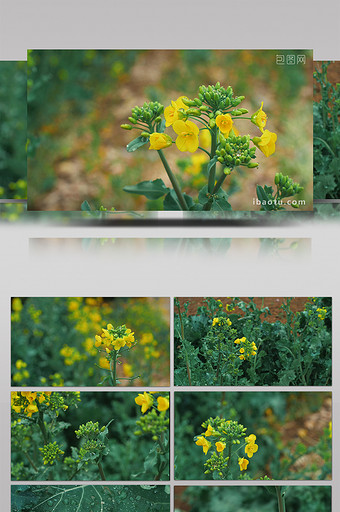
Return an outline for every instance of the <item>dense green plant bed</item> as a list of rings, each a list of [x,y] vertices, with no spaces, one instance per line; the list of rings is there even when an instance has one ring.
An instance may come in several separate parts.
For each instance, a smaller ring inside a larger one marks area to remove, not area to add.
[[[291,306],[292,298],[285,298],[280,308],[280,318],[272,323],[268,321],[271,313],[268,307],[258,306],[251,297],[247,302],[234,297],[224,309],[221,300],[206,298],[203,305],[198,307],[196,314],[188,314],[189,300],[181,308],[179,300],[175,299],[174,333],[175,339],[175,385],[182,386],[190,385],[197,386],[245,385],[312,386],[331,385],[332,358],[332,303],[330,298],[313,298],[307,300],[303,311],[293,312]]]

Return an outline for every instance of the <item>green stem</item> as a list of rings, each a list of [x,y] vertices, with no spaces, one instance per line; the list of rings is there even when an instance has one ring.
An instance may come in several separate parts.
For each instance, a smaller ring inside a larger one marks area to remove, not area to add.
[[[38,424],[43,436],[44,442],[44,444],[48,444],[48,436],[44,422],[43,413],[43,412],[39,410]]]
[[[209,173],[208,182],[208,193],[212,193],[214,188],[215,182],[216,166],[216,162],[210,169]],[[212,160],[215,156],[217,145],[217,132],[216,125],[211,131],[211,139],[212,137],[211,146],[211,158]]]
[[[110,368],[111,380],[111,384],[113,387],[116,386],[116,370],[117,356],[117,352],[118,351],[114,350],[114,356],[112,360],[110,362]]]
[[[222,173],[218,180],[217,181],[213,189],[212,193],[215,194],[216,194],[221,187],[223,183],[227,176],[224,172],[223,170]]]
[[[199,149],[204,152],[209,156],[210,159],[211,157],[211,156],[209,152],[203,148],[199,146],[198,149]]]
[[[158,437],[158,442],[159,448],[157,456],[157,475],[156,475],[154,480],[159,481],[163,472],[166,467],[166,461],[162,461],[160,456],[165,454],[165,448],[163,442],[164,438],[164,434],[160,434],[162,435]]]
[[[100,462],[99,461],[97,465],[98,465],[99,472],[102,480],[106,481],[105,473],[104,472],[102,466]]]
[[[276,493],[277,497],[278,505],[278,512],[285,512],[286,510],[285,506],[285,502],[284,498],[281,493],[281,489],[279,486],[275,486]]]
[[[171,182],[176,194],[181,207],[183,211],[188,211],[188,207],[186,203],[183,195],[181,191],[175,176],[171,170],[162,150],[157,151],[160,157],[164,167]]]
[[[221,357],[221,342],[219,338],[218,343],[218,360],[217,364],[216,379],[217,380],[219,376],[220,369]]]
[[[181,330],[182,342],[183,349],[185,353],[186,364],[188,379],[190,387],[191,385],[191,373],[190,369],[189,360],[187,352],[185,345],[184,338],[184,329],[181,312],[179,302],[177,302],[177,306],[179,317]]]
[[[331,148],[326,141],[325,141],[319,137],[314,136],[314,139],[321,141],[324,145],[331,153],[335,158],[335,154]]]
[[[23,451],[24,455],[25,455],[29,462],[36,472],[38,471],[38,470],[33,461],[29,455],[26,451]]]

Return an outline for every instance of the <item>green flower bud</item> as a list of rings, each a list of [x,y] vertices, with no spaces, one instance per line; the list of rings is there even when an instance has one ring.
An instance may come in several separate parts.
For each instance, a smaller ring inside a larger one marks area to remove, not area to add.
[[[215,127],[216,123],[215,119],[210,119],[209,124],[210,127],[213,128]]]
[[[248,109],[244,108],[241,108],[238,110],[242,112],[242,114],[245,114],[249,112]]]
[[[242,114],[241,110],[234,110],[229,113],[234,116],[238,116],[242,115]]]
[[[131,130],[132,128],[132,126],[128,124],[122,124],[120,127],[123,129],[127,130]]]
[[[259,164],[254,162],[249,162],[251,163],[248,163],[247,167],[250,168],[256,168],[260,165]]]
[[[141,131],[141,136],[147,138],[149,138],[150,134],[150,133],[143,131],[142,133]]]
[[[275,177],[274,181],[276,185],[278,185],[280,180],[279,174],[276,174]]]
[[[160,123],[162,120],[163,119],[159,116],[155,118],[155,123]]]
[[[201,111],[199,109],[195,108],[190,108],[188,109],[187,109],[185,113],[187,114],[185,115],[194,115],[199,116],[201,115]]]
[[[200,98],[195,98],[194,101],[197,106],[201,106],[202,104],[202,102]]]
[[[137,120],[136,119],[132,117],[128,117],[128,120],[133,124],[137,124]]]

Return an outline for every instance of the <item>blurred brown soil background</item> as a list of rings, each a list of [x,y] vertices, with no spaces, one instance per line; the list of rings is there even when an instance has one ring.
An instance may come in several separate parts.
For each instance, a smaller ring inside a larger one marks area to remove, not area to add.
[[[258,307],[262,307],[262,304],[270,309],[271,315],[264,318],[263,314],[261,315],[261,319],[273,323],[279,320],[285,322],[284,316],[281,308],[284,298],[282,297],[255,297],[253,300]],[[178,299],[180,303],[181,311],[184,312],[184,304],[189,301],[188,314],[194,316],[197,312],[197,308],[205,305],[204,301],[204,297],[182,297]],[[291,308],[294,313],[303,310],[308,299],[307,297],[294,297],[291,303]],[[231,299],[227,297],[213,297],[222,301],[224,311],[226,305],[231,303]],[[244,312],[237,308],[232,312],[244,316]],[[250,299],[247,297],[240,297],[241,300],[248,303]],[[177,313],[176,308],[174,313]]]
[[[340,61],[333,61],[329,66],[327,72],[327,77],[329,82],[334,86],[338,83],[340,83]],[[313,100],[318,103],[321,99],[320,86],[314,79],[314,91]],[[315,61],[315,66],[320,72],[321,68],[321,62],[317,61]]]

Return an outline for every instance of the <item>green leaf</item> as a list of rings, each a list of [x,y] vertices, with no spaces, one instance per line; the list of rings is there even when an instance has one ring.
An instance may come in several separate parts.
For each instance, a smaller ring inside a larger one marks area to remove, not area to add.
[[[199,191],[198,200],[200,204],[204,205],[210,200],[207,196],[208,190],[208,186],[206,185]]]
[[[92,210],[90,205],[87,200],[84,200],[81,205],[81,211],[87,211],[91,212]]]
[[[148,488],[137,485],[130,486],[122,485],[83,485],[73,486],[69,485],[25,486],[20,486],[14,485],[12,488],[12,512],[46,512],[47,510],[53,512],[83,512],[87,511],[98,512],[119,510],[121,512],[147,512],[155,507],[156,512],[169,512],[170,506],[170,497],[165,491],[165,486],[151,486]]]
[[[207,166],[207,172],[209,173],[211,168],[216,164],[217,160],[217,155],[215,155],[209,162]]]
[[[135,151],[149,142],[149,137],[146,137],[140,136],[130,142],[126,147],[127,151],[129,152],[133,152]]]
[[[229,202],[227,201],[228,195],[226,192],[221,189],[219,189],[219,190],[215,196],[216,196],[212,202],[211,211],[221,211],[232,210],[232,208]]]
[[[176,193],[174,189],[170,189],[167,195],[165,196],[163,205],[164,209],[164,210],[177,211],[181,211],[182,209],[179,203]],[[193,201],[192,197],[184,193],[183,195],[187,205],[189,209],[190,208],[194,205],[194,201]]]
[[[148,199],[153,200],[157,199],[161,197],[169,191],[168,187],[166,187],[164,183],[161,179],[157,179],[153,181],[144,181],[136,185],[126,186],[122,189],[126,192],[143,195],[147,197]]]
[[[268,202],[269,198],[265,191],[261,186],[257,185],[256,190],[258,199],[262,202],[263,201]]]

